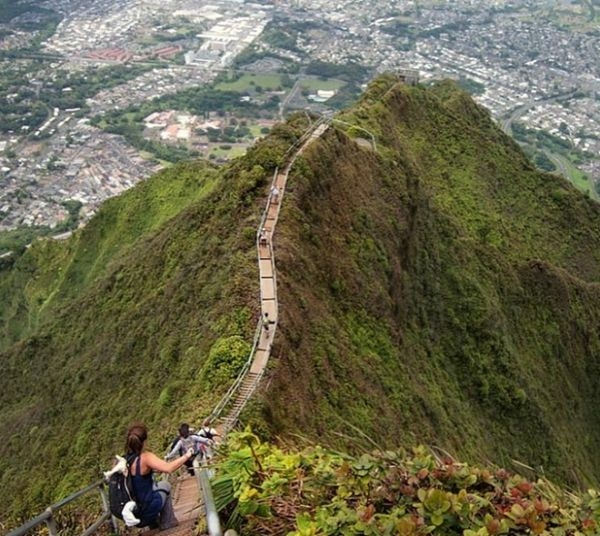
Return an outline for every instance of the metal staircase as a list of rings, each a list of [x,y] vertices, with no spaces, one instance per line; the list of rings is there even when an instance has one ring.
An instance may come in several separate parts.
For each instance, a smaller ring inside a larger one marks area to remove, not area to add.
[[[226,433],[235,427],[241,412],[256,389],[262,377],[262,373],[258,373],[248,372],[242,381],[237,391],[226,416],[223,417],[220,421],[223,433]]]

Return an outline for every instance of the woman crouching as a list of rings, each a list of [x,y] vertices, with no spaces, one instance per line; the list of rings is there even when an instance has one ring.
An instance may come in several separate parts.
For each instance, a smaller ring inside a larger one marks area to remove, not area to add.
[[[167,481],[163,480],[157,483],[153,482],[153,471],[168,473],[175,471],[194,456],[194,452],[190,449],[181,456],[169,462],[163,460],[151,452],[144,450],[148,434],[147,427],[142,423],[135,423],[129,427],[127,435],[126,450],[128,456],[135,457],[130,465],[131,469],[133,491],[138,507],[136,515],[140,520],[138,527],[148,526],[154,528],[166,529],[176,526],[178,522],[174,513],[170,494],[171,486]]]

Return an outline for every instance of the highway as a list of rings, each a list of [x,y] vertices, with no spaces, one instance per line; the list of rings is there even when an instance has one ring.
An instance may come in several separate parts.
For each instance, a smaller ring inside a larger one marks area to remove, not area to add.
[[[512,136],[512,123],[524,115],[532,107],[542,103],[555,101],[563,99],[567,99],[575,95],[576,91],[571,91],[566,93],[555,95],[551,97],[536,100],[532,99],[527,101],[522,105],[512,110],[509,117],[500,120],[500,125],[503,131]]]

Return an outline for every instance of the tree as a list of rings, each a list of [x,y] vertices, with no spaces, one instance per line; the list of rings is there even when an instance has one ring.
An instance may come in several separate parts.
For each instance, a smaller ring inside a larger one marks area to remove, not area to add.
[[[544,152],[538,152],[535,157],[534,162],[537,167],[545,171],[552,172],[556,170],[556,166]]]
[[[289,88],[293,87],[294,83],[294,80],[286,73],[285,73],[281,75],[281,86],[284,88]]]

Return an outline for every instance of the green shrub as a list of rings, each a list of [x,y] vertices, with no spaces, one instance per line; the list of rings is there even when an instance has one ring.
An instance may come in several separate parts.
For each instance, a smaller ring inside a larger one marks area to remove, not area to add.
[[[487,536],[499,534],[575,534],[592,536],[598,534],[600,504],[598,492],[592,489],[578,496],[563,490],[543,478],[533,481],[499,467],[475,467],[454,460],[448,455],[436,456],[423,447],[414,447],[410,453],[394,450],[352,456],[315,446],[298,451],[288,451],[260,442],[253,433],[246,431],[229,436],[228,447],[230,454],[222,462],[218,477],[213,485],[217,506],[228,514],[228,525],[237,527],[244,534],[283,534],[298,536],[412,534]]]
[[[162,408],[165,408],[171,406],[173,400],[171,388],[167,385],[161,392],[158,399],[158,406]]]
[[[207,361],[201,373],[203,382],[211,388],[219,386],[232,379],[236,378],[247,359],[251,348],[247,341],[240,336],[236,335],[218,339],[211,347]]]

